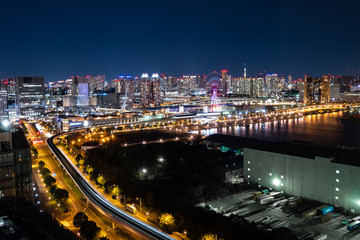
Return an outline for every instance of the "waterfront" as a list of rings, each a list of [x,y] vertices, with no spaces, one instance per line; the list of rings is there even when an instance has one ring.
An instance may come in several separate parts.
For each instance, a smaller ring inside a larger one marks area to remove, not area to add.
[[[317,114],[305,116],[303,118],[279,120],[271,122],[259,123],[251,124],[247,127],[243,126],[233,126],[207,129],[205,130],[201,130],[201,134],[208,135],[217,133],[245,137],[269,140],[274,141],[292,141],[296,140],[314,142],[322,145],[333,146],[340,144],[347,146],[360,146],[360,122],[352,121],[346,121],[342,122],[343,112],[332,112],[334,113]]]

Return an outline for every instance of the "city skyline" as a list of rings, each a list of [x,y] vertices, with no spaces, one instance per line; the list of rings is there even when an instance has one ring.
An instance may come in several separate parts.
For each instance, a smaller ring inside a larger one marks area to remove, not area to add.
[[[62,80],[68,76],[105,74],[110,80],[120,75],[147,72],[165,73],[176,76],[187,75],[197,75],[226,69],[235,76],[241,76],[244,62],[247,62],[248,76],[254,77],[259,73],[278,73],[286,76],[292,74],[295,79],[306,75],[319,76],[324,74],[343,75],[357,74],[360,66],[358,59],[360,49],[356,41],[358,34],[354,29],[359,21],[356,17],[355,10],[358,3],[340,3],[333,1],[311,3],[293,4],[281,1],[276,3],[241,3],[233,1],[205,1],[176,3],[158,2],[117,3],[111,1],[104,3],[79,1],[75,3],[66,2],[56,5],[41,1],[36,3],[8,2],[3,4],[4,13],[0,25],[5,35],[0,41],[0,47],[3,57],[0,61],[0,78],[15,76],[44,76],[46,82]]]

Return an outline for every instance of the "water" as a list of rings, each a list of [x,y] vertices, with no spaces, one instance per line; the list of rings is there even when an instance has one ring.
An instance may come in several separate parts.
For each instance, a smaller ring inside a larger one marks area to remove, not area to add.
[[[322,145],[331,146],[336,146],[339,144],[343,144],[346,146],[355,146],[360,147],[360,122],[351,121],[341,122],[343,115],[341,111],[332,113],[309,115],[302,118],[294,119],[282,120],[271,122],[250,124],[250,127],[238,126],[224,127],[201,130],[201,133],[207,135],[217,133],[246,137],[277,141],[283,140],[288,141],[298,140],[318,143]]]

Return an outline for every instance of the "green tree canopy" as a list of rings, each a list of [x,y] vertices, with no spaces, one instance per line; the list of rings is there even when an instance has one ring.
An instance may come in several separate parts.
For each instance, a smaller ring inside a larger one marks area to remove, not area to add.
[[[50,175],[46,175],[44,179],[44,182],[47,186],[51,186],[56,183],[56,179],[54,178]]]
[[[56,189],[54,193],[55,200],[56,199],[60,201],[65,201],[69,196],[68,191],[64,189],[58,188],[60,189]]]
[[[94,240],[97,236],[101,229],[97,226],[95,222],[91,221],[86,221],[82,223],[79,231],[82,238],[83,238],[86,240]]]
[[[45,163],[43,161],[39,161],[38,166],[39,164],[39,170],[42,171],[42,170],[45,166]]]
[[[45,167],[41,170],[41,173],[44,177],[50,174],[51,173],[49,169]]]
[[[88,221],[88,216],[83,212],[79,212],[74,216],[73,221],[73,223],[74,227],[79,228],[83,222]]]

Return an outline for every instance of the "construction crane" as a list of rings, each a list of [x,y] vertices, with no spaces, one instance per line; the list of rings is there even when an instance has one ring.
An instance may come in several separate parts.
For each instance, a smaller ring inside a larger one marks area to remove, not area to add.
[[[122,106],[120,110],[123,111],[127,110],[126,109],[126,104],[128,91],[130,83],[126,83],[125,82],[126,86],[125,94]]]

